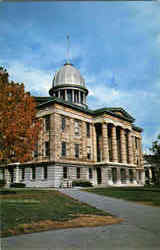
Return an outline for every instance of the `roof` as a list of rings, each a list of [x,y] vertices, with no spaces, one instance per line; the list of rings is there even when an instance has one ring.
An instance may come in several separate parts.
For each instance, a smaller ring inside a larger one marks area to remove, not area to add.
[[[81,75],[78,69],[77,69],[72,65],[74,64],[69,63],[65,63],[64,66],[59,69],[55,74],[53,81],[53,88],[58,86],[61,85],[72,85],[85,87],[85,83],[84,79]]]
[[[135,120],[129,113],[122,108],[120,107],[108,107],[100,109],[92,110],[87,108],[81,107],[72,103],[67,102],[61,99],[54,97],[35,97],[35,99],[38,103],[37,108],[40,109],[44,108],[44,107],[52,105],[54,103],[56,103],[61,104],[65,106],[70,107],[77,110],[91,115],[96,116],[104,114],[108,114],[126,121],[133,123]],[[133,129],[141,133],[142,129],[134,125],[132,125]],[[118,112],[120,113],[115,113]]]
[[[46,97],[39,97],[33,96],[33,97],[38,104],[44,103],[49,101],[53,99],[53,97],[48,97],[50,96]]]

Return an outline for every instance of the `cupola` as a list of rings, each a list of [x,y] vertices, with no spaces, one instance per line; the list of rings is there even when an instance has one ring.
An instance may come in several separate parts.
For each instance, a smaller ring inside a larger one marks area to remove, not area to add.
[[[87,107],[86,102],[86,97],[88,93],[88,91],[85,86],[85,81],[83,77],[81,75],[78,69],[75,68],[70,62],[66,62],[63,67],[62,67],[55,73],[52,84],[52,88],[48,91],[51,96],[54,96],[70,103],[78,105],[83,107]]]

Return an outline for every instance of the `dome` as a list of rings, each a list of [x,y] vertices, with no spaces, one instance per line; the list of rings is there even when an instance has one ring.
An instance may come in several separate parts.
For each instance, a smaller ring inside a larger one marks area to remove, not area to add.
[[[53,81],[53,88],[56,87],[58,87],[58,85],[70,85],[81,86],[85,88],[85,82],[83,78],[80,74],[79,70],[76,69],[73,65],[69,63],[65,63],[63,67],[58,70],[55,74]]]

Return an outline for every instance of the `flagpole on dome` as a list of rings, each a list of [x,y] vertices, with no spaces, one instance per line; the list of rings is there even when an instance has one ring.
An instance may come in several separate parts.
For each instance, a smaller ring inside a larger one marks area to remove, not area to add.
[[[71,36],[67,35],[67,48],[66,57],[66,61],[65,65],[66,65],[70,64],[68,65],[72,64],[70,62],[70,52],[69,54],[70,50],[69,52],[70,48],[70,37]]]

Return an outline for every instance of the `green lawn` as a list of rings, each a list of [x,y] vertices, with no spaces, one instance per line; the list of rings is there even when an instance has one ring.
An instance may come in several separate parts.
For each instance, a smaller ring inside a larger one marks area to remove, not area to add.
[[[156,206],[160,206],[160,188],[134,187],[109,187],[105,188],[102,188],[86,189],[86,191],[95,193],[100,195],[113,197],[131,201],[139,202],[150,205]]]
[[[1,216],[2,224],[1,228],[2,232],[2,236],[8,236],[13,234],[22,233],[24,232],[24,224],[31,224],[34,222],[45,221],[49,220],[50,221],[63,222],[78,217],[79,214],[109,215],[109,214],[83,203],[81,203],[62,194],[57,191],[52,190],[28,189],[12,189],[16,193],[4,194],[0,194],[1,204],[0,202],[1,210]]]

